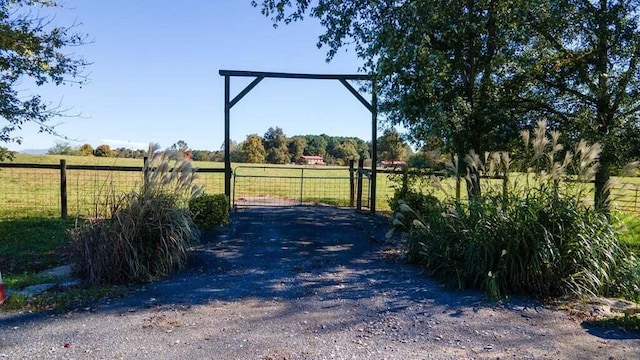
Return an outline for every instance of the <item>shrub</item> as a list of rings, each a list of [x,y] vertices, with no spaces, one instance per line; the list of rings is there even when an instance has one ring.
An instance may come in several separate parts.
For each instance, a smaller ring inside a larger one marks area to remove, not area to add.
[[[597,164],[598,147],[581,143],[574,154],[561,153],[557,132],[548,139],[542,122],[534,134],[528,168],[533,173],[525,175],[525,184],[514,185],[510,191],[486,191],[482,195],[465,202],[450,198],[443,201],[415,201],[415,193],[407,192],[410,203],[400,200],[394,219],[394,228],[409,233],[408,259],[421,264],[432,274],[451,285],[463,288],[481,288],[492,298],[511,293],[521,293],[541,297],[552,297],[564,295],[611,295],[628,297],[638,293],[638,281],[640,277],[637,261],[619,239],[619,234],[605,213],[599,212],[583,202],[587,190],[582,186],[565,180],[569,178],[589,181]],[[480,162],[478,157],[471,154],[467,159],[468,164],[482,171],[500,171],[499,164],[503,165],[502,171],[508,171],[508,156],[504,154],[490,154],[486,157],[489,161],[486,165]],[[535,184],[529,184],[529,177],[534,180]]]
[[[194,222],[200,230],[211,230],[219,226],[226,226],[229,221],[229,207],[228,198],[223,194],[212,195],[205,194],[189,199],[189,209]]]
[[[100,145],[93,151],[93,155],[97,157],[110,157],[113,155],[111,149],[109,145],[103,144],[104,145]]]
[[[76,274],[91,284],[104,284],[142,282],[152,281],[168,274],[171,270],[185,266],[187,248],[199,240],[200,233],[191,218],[186,205],[188,199],[199,194],[201,190],[193,184],[195,174],[189,163],[173,156],[178,156],[175,152],[157,153],[158,146],[151,146],[149,153],[150,162],[145,170],[146,182],[139,190],[118,197],[113,194],[109,197],[111,204],[110,217],[92,219],[72,231],[71,251]]]

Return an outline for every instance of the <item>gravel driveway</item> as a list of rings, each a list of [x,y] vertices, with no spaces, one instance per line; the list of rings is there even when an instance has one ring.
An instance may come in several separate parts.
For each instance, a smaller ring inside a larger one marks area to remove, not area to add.
[[[389,359],[468,359],[481,358],[636,359],[640,357],[640,340],[637,334],[583,327],[565,312],[549,309],[534,301],[512,298],[503,303],[487,302],[480,293],[448,291],[420,274],[420,269],[397,262],[397,251],[383,239],[387,224],[383,218],[330,207],[305,207],[292,209],[260,209],[242,210],[233,214],[229,229],[207,236],[203,245],[194,250],[190,267],[166,280],[142,287],[132,295],[61,314],[0,313],[0,358],[21,359]]]

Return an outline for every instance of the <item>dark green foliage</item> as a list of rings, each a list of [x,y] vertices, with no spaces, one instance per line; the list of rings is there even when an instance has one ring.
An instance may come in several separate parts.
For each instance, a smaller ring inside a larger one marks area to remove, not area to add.
[[[288,140],[282,129],[278,127],[274,128],[269,128],[267,132],[264,135],[263,142],[266,153],[266,162],[273,164],[286,164],[291,161],[288,149]]]
[[[194,222],[200,230],[211,230],[220,226],[226,226],[229,222],[229,205],[228,198],[223,194],[212,195],[204,194],[189,200],[189,209]]]
[[[530,70],[522,74],[534,85],[523,95],[534,111],[551,120],[573,141],[581,139],[601,144],[600,164],[595,177],[594,201],[596,205],[608,211],[610,193],[606,186],[612,171],[632,159],[640,128],[638,117],[640,110],[640,73],[637,66],[640,61],[640,15],[638,2],[617,0],[599,1],[553,0],[538,0],[529,14],[525,28],[531,27],[531,36],[526,50],[520,53],[521,63]]]

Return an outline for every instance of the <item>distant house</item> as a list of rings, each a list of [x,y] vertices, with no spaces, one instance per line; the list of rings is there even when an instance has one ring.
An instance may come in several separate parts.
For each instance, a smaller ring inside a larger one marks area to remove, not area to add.
[[[301,156],[300,160],[299,158],[299,163],[301,164],[316,165],[326,165],[322,156]]]
[[[403,168],[407,167],[407,165],[406,161],[401,161],[398,160],[394,161],[381,161],[380,163],[380,167],[383,168]]]

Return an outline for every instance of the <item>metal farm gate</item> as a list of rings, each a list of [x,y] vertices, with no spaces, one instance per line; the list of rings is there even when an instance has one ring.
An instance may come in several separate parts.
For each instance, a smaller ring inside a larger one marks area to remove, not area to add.
[[[232,199],[231,191],[233,172],[231,167],[230,142],[231,109],[259,83],[266,78],[293,79],[318,80],[339,81],[371,114],[371,146],[370,153],[372,158],[370,170],[368,174],[367,186],[371,199],[368,206],[370,213],[375,214],[376,200],[377,158],[377,117],[378,105],[376,83],[371,76],[364,74],[308,74],[228,70],[219,70],[219,74],[224,77],[224,112],[225,134],[224,146],[225,178],[225,195]],[[307,201],[315,202],[314,197],[306,198],[304,190],[304,174],[301,173],[299,181],[303,190],[302,195],[291,198],[292,193],[286,192],[275,192],[275,196],[285,199],[303,204]],[[231,97],[231,77],[248,77],[254,79],[235,96]],[[359,92],[349,81],[365,81],[370,83],[371,97],[370,102],[362,96]],[[291,176],[297,178],[298,175],[262,175],[277,182],[292,182]],[[268,191],[264,194],[246,193],[247,198],[255,198],[271,196]],[[239,178],[258,178],[251,175],[241,173]],[[361,203],[357,202],[356,207],[360,209]],[[236,179],[233,187],[237,186]],[[335,201],[343,202],[339,198]],[[237,198],[234,193],[233,200]],[[365,173],[360,171],[361,176]],[[328,198],[320,200],[331,200]],[[252,204],[253,201],[246,201]],[[352,191],[351,196],[355,196]],[[235,206],[235,202],[231,205]]]
[[[233,193],[232,204],[233,208],[250,207],[283,207],[325,205],[352,207],[359,209],[370,208],[371,198],[371,184],[369,172],[361,168],[348,167],[280,166],[239,166],[234,169],[233,176]]]

